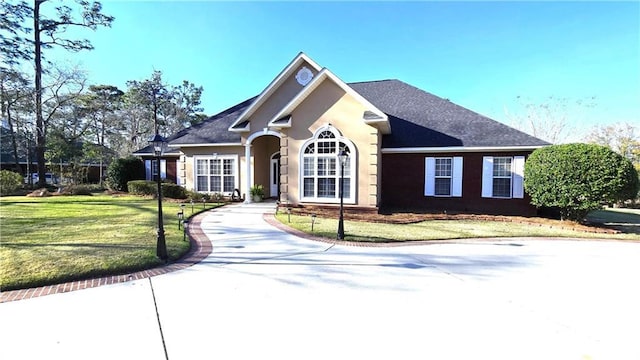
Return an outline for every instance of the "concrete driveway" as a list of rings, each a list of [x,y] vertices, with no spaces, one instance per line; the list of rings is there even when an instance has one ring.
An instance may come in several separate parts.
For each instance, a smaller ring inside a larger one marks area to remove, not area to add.
[[[640,359],[637,337],[640,332],[640,244],[616,242],[502,239],[428,245],[376,248],[335,245],[301,239],[270,226],[261,217],[266,205],[232,205],[208,213],[201,226],[213,243],[213,253],[202,262],[187,269],[142,280],[0,304],[0,359],[17,359],[307,359]]]

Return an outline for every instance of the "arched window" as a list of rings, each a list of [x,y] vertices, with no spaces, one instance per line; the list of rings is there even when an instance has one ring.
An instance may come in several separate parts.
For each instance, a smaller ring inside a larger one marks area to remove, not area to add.
[[[326,126],[317,131],[313,138],[308,140],[301,148],[301,162],[302,166],[301,173],[300,196],[302,201],[315,202],[339,202],[340,196],[339,190],[341,171],[341,166],[338,154],[343,150],[349,155],[344,167],[344,201],[354,203],[355,196],[354,185],[357,172],[352,172],[356,163],[356,153],[355,148],[351,141],[342,137],[336,129],[330,126]]]

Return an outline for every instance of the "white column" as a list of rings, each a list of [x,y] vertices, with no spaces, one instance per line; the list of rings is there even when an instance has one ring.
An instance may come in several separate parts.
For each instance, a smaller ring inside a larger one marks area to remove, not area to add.
[[[251,154],[251,144],[246,142],[245,147],[245,163],[246,167],[245,176],[246,176],[245,181],[245,199],[244,203],[251,203],[252,201],[251,197],[250,190],[252,183],[252,177]]]

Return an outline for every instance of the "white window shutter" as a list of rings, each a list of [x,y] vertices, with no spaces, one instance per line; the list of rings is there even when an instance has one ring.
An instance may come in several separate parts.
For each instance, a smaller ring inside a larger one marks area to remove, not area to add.
[[[462,197],[462,188],[463,184],[462,180],[463,176],[463,157],[454,157],[452,165],[452,191],[451,193],[452,197]]]
[[[149,180],[153,180],[152,175],[152,160],[145,160],[145,179],[149,181]]]
[[[525,156],[515,156],[513,160],[512,167],[512,198],[524,198],[524,187],[523,183],[524,175],[524,170]]]
[[[166,179],[166,160],[164,159],[163,158],[160,162],[160,178],[162,179]]]
[[[483,159],[482,185],[482,197],[488,198],[493,196],[493,157],[485,156]]]
[[[425,160],[425,185],[424,196],[435,196],[435,158],[431,157],[427,157]]]

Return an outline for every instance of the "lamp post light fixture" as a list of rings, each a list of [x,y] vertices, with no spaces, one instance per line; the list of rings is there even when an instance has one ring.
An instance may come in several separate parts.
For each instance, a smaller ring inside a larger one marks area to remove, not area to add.
[[[149,142],[152,144],[157,163],[157,188],[158,210],[158,220],[157,243],[156,255],[162,260],[166,262],[168,258],[164,231],[162,207],[162,193],[161,184],[160,167],[161,157],[165,143],[165,139],[157,133]]]
[[[337,238],[339,240],[344,240],[345,235],[344,232],[344,169],[349,155],[343,148],[338,155],[339,160],[341,168],[340,177],[339,191],[340,201],[340,206],[338,227]]]

